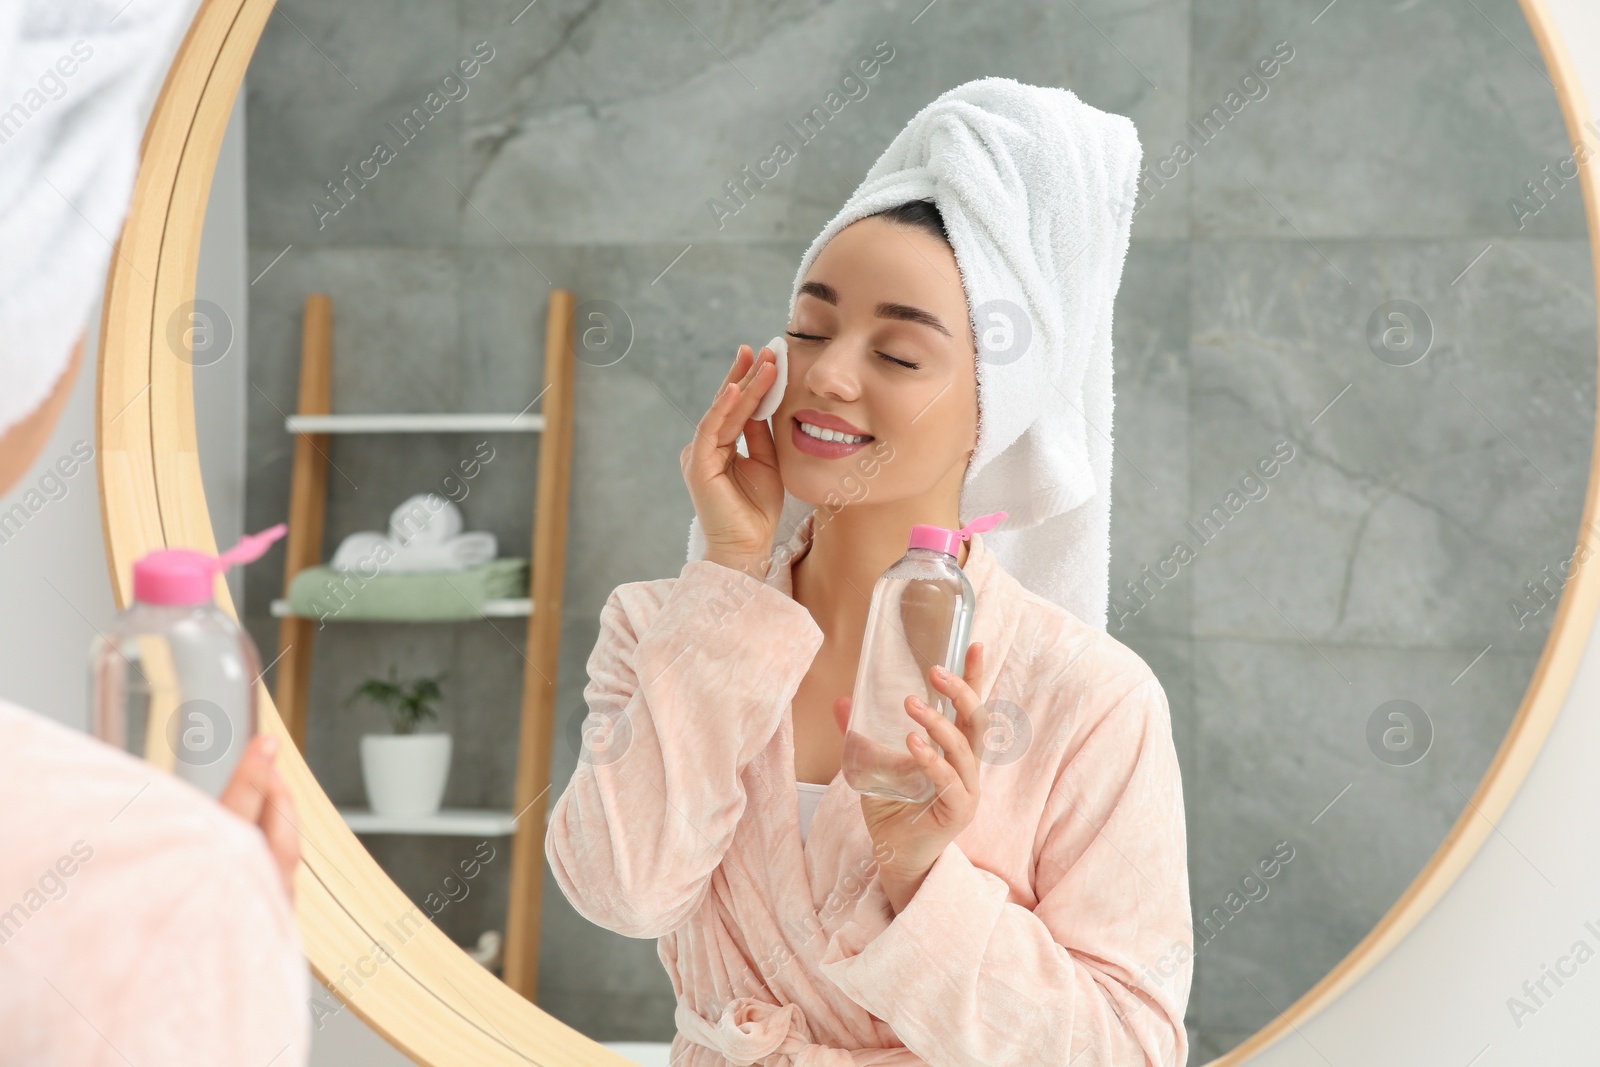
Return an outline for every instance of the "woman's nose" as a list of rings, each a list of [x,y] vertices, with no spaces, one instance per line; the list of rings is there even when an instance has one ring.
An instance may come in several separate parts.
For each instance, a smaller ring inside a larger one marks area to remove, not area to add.
[[[805,382],[808,389],[817,396],[827,395],[844,401],[856,399],[860,391],[858,374],[859,354],[855,346],[848,342],[836,339],[825,346],[806,371]]]

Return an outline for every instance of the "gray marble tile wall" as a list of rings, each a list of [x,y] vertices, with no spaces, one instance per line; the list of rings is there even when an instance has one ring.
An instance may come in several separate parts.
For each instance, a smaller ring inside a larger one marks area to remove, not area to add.
[[[1198,952],[1188,1020],[1196,1064],[1227,1051],[1287,1007],[1351,950],[1427,863],[1488,765],[1530,680],[1556,609],[1509,605],[1574,551],[1596,402],[1594,292],[1580,193],[1546,177],[1572,150],[1533,38],[1513,1],[1272,5],[1262,0],[825,4],[391,2],[279,0],[248,73],[251,330],[249,529],[280,520],[287,505],[301,304],[309,291],[334,297],[336,411],[520,410],[539,394],[546,293],[553,286],[620,307],[625,358],[586,352],[580,364],[554,782],[566,783],[599,609],[616,584],[678,573],[692,511],[675,459],[737,346],[781,331],[797,259],[905,121],[946,88],[985,74],[1070,87],[1093,105],[1133,117],[1151,169],[1117,306],[1112,633],[1145,657],[1166,685],[1184,777]],[[447,805],[504,807],[511,795],[522,623],[504,620],[459,625],[330,627],[319,639],[308,741],[310,763],[337,803],[362,801],[356,739],[382,724],[374,712],[339,707],[352,685],[391,664],[451,671],[445,720],[457,746]],[[546,881],[540,1005],[599,1040],[670,1040],[674,998],[653,946],[590,927]],[[481,437],[336,438],[326,550],[441,478]],[[527,551],[538,442],[505,434],[462,507],[470,528],[494,530],[507,553]],[[420,898],[471,848],[463,839],[369,838],[373,851],[407,891]],[[1433,730],[1427,756],[1407,767],[1379,761],[1366,740],[1374,710],[1397,698],[1422,707]],[[438,922],[460,942],[503,922],[507,864],[497,863]],[[1368,320],[1386,300],[1411,300],[1426,356],[1373,349]],[[264,650],[277,648],[266,606],[281,584],[281,550],[248,572],[247,621]],[[740,204],[726,190],[782,139],[797,155]],[[1246,908],[1251,869],[1282,840],[1295,855]],[[794,129],[814,107],[826,116],[802,143]],[[1272,478],[1249,477],[1277,447]],[[876,51],[875,76],[849,78]],[[1193,557],[1166,564],[1181,539]]]

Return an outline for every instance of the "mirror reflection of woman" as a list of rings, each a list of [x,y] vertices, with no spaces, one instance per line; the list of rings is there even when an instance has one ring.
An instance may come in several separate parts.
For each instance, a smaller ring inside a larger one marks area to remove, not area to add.
[[[825,242],[796,284],[781,399],[769,422],[752,417],[780,374],[774,352],[742,346],[680,459],[706,548],[677,578],[620,585],[603,608],[585,696],[607,744],[587,751],[550,816],[546,850],[557,885],[585,918],[625,936],[655,939],[678,998],[672,1063],[684,1067],[740,1062],[839,1064],[1072,1063],[1165,1064],[1184,1063],[1192,952],[1183,803],[1165,691],[1133,651],[1008,573],[980,533],[958,550],[977,603],[963,674],[928,679],[954,705],[954,722],[907,696],[907,751],[935,785],[934,799],[916,805],[856,794],[841,776],[845,726],[874,583],[905,551],[912,525],[962,526],[962,492],[991,399],[979,385],[979,347],[955,246],[936,200],[914,199],[848,223]],[[840,506],[838,487],[866,449],[887,444],[864,492]],[[822,426],[865,439],[852,455],[821,456],[800,437]],[[779,536],[786,494],[813,507],[791,536]]]

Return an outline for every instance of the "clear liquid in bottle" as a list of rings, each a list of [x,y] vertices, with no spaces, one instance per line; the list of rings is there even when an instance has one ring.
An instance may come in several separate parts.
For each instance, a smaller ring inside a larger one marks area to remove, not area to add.
[[[1003,511],[980,517],[958,531],[924,524],[913,527],[907,553],[881,576],[873,590],[844,741],[842,772],[848,784],[861,794],[918,803],[932,799],[935,786],[907,748],[907,734],[916,733],[936,752],[943,751],[905,709],[906,697],[916,695],[953,722],[956,710],[950,700],[933,687],[929,671],[938,664],[958,677],[962,676],[975,605],[972,587],[956,561],[960,542],[999,523],[1006,515]]]
[[[259,656],[247,633],[211,602],[199,605],[149,604],[137,601],[95,639],[93,653],[93,733],[102,740],[161,767],[213,797],[219,797],[258,726],[253,682],[261,671]]]
[[[185,549],[164,549],[149,553],[133,565],[134,600],[92,643],[90,668],[91,728],[98,739],[147,760],[213,797],[219,797],[257,729],[256,688],[261,671],[260,657],[249,634],[215,604],[211,595],[216,575],[231,565],[257,559],[287,528],[282,524],[245,539],[219,558]]]

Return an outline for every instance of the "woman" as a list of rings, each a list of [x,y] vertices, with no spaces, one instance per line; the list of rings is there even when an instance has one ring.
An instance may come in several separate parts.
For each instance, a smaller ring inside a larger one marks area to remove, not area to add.
[[[606,603],[584,695],[610,737],[588,751],[552,811],[545,849],[558,886],[585,918],[629,937],[654,937],[678,998],[674,1067],[738,1064],[1183,1064],[1189,1047],[1183,1024],[1192,953],[1182,795],[1164,690],[1138,655],[1072,613],[1022,587],[975,533],[959,556],[977,604],[962,678],[929,678],[955,705],[954,723],[907,697],[907,748],[938,789],[931,802],[906,805],[856,794],[840,774],[844,730],[873,583],[904,551],[912,524],[958,527],[962,485],[980,436],[978,350],[957,258],[936,205],[916,200],[839,228],[804,269],[788,330],[787,378],[771,426],[750,416],[778,378],[773,352],[742,347],[681,461],[707,549],[675,578],[621,585]],[[823,454],[803,436],[820,424],[849,432],[860,446],[849,455]],[[773,551],[785,492],[817,508]],[[807,834],[796,791],[826,784]],[[866,491],[844,507],[830,502],[855,470]],[[994,739],[998,727],[1021,727],[1025,744]],[[914,721],[943,751],[915,744]]]
[[[274,767],[275,738],[252,738],[219,801],[130,755],[0,696],[0,1045],[0,1066],[161,1064],[173,1067],[247,1063],[292,1067],[308,1062],[310,978],[294,921],[293,888],[300,854],[294,802]],[[39,79],[71,77],[71,93],[8,123],[0,163],[0,495],[39,479],[40,461],[81,372],[84,320],[104,282],[114,239],[128,210],[146,117],[196,7],[194,0],[158,0],[116,9],[98,3],[32,0],[0,10],[0,100],[40,100]],[[73,641],[37,668],[82,679],[86,645]],[[79,566],[103,567],[98,554]]]

